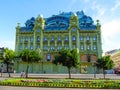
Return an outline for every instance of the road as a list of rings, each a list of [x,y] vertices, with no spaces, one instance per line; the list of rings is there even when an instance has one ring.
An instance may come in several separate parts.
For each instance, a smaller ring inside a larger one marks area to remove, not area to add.
[[[0,86],[0,90],[84,90],[82,89],[72,88],[43,88],[29,87],[18,87],[4,86]],[[94,89],[95,90],[107,90],[105,89]],[[120,90],[118,89],[107,89],[108,90]],[[85,90],[94,90],[92,89],[84,89]]]

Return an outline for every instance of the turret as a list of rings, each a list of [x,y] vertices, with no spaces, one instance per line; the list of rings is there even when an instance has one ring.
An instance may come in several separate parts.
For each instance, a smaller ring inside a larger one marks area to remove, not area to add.
[[[45,23],[45,21],[42,15],[38,15],[38,17],[36,19],[35,23],[34,30],[39,29],[44,29]]]
[[[20,28],[20,23],[17,23],[16,32],[17,34],[19,32]]]
[[[71,16],[70,21],[70,26],[74,26],[78,27],[78,17],[76,13],[75,13]]]

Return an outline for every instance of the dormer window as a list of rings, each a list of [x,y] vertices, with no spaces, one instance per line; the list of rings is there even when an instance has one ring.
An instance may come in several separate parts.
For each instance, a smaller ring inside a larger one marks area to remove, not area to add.
[[[37,29],[36,32],[40,32],[40,29]]]
[[[75,32],[76,30],[76,28],[72,28],[72,31]]]

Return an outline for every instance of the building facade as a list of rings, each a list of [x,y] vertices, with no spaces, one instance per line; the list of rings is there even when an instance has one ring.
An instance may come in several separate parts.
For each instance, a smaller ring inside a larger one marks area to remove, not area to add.
[[[105,56],[110,55],[112,60],[113,60],[113,61],[115,65],[114,67],[116,68],[120,68],[120,49],[116,49],[109,51],[105,52]]]
[[[16,53],[24,49],[37,50],[39,51],[42,56],[42,61],[38,63],[34,63],[30,65],[30,67],[29,72],[34,73],[67,73],[67,68],[60,65],[57,66],[52,64],[52,60],[54,59],[54,54],[56,53],[63,48],[66,49],[70,50],[76,48],[79,50],[79,59],[81,63],[79,69],[74,69],[73,68],[72,73],[93,73],[94,71],[93,65],[96,60],[102,56],[101,33],[101,24],[100,26],[99,21],[98,19],[95,25],[94,22],[90,16],[85,15],[83,11],[79,11],[75,13],[71,12],[64,12],[60,13],[57,15],[52,15],[51,17],[45,18],[44,17],[39,15],[37,18],[32,17],[32,18],[26,21],[25,26],[21,27],[19,22],[18,25],[16,28],[16,32],[15,51]],[[16,63],[15,67],[18,72],[22,71],[26,66],[24,62],[16,62]]]

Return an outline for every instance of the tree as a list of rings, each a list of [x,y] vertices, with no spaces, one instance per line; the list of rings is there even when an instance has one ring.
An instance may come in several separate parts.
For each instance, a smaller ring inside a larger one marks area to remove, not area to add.
[[[96,65],[97,68],[99,69],[103,69],[103,70],[104,80],[105,78],[105,70],[112,69],[113,69],[114,65],[114,63],[111,59],[110,56],[105,56],[97,60]]]
[[[3,58],[4,61],[2,61],[6,64],[6,68],[8,75],[9,73],[9,78],[10,76],[10,70],[9,72],[10,68],[11,67],[9,67],[12,62],[13,61],[15,56],[15,52],[14,51],[7,48],[5,48],[4,53],[4,58],[3,56],[4,60]]]
[[[40,56],[39,52],[35,51],[36,50],[31,51],[27,49],[26,50],[22,50],[19,54],[18,57],[22,59],[22,61],[27,62],[26,75],[26,79],[28,76],[29,63],[36,62],[40,61],[41,60],[41,56]]]
[[[62,50],[58,52],[59,53],[55,55],[55,60],[54,58],[53,63],[57,65],[58,64],[62,64],[62,65],[67,67],[68,68],[69,78],[71,78],[71,68],[76,67],[79,65],[78,54],[77,49],[70,50],[66,50],[62,49]]]

